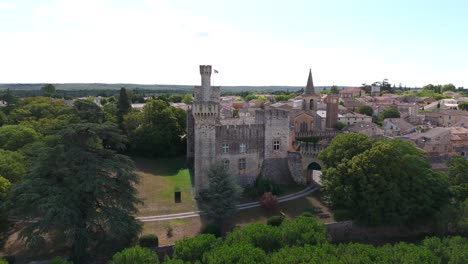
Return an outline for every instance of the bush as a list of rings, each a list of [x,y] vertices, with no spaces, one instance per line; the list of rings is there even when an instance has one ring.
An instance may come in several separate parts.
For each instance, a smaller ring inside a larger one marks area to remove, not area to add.
[[[0,264],[10,264],[4,259],[0,259]]]
[[[6,264],[13,264],[17,261],[16,260],[15,256],[8,255],[10,256],[4,256],[0,259],[0,263],[1,264],[4,264],[4,263],[1,262],[1,260],[5,261],[5,263]]]
[[[334,217],[336,221],[342,221],[351,220],[352,218],[352,213],[348,210],[342,209],[338,209],[334,211]]]
[[[204,234],[193,237],[187,237],[181,240],[176,241],[174,248],[174,253],[173,255],[174,259],[178,259],[189,262],[194,263],[197,261],[201,261],[204,253],[209,251],[216,247],[220,242],[213,234]]]
[[[261,201],[262,206],[266,209],[271,211],[275,210],[278,202],[276,195],[274,195],[270,192],[267,192],[263,194]]]
[[[249,244],[257,248],[261,248],[264,252],[272,252],[282,247],[281,234],[281,229],[277,227],[272,226],[258,223],[259,224],[253,224],[240,228],[235,229],[226,236],[225,244],[229,245],[242,244]]]
[[[221,230],[220,226],[219,226],[215,224],[209,223],[211,224],[206,225],[203,229],[201,233],[204,234],[211,234],[215,236],[216,237],[220,237],[221,235]]]
[[[73,262],[72,261],[68,261],[68,260],[62,257],[55,257],[48,263],[53,264],[73,264]]]
[[[143,248],[139,246],[128,248],[122,251],[115,254],[109,264],[137,264],[135,263],[142,264],[155,264],[159,263],[159,261],[157,253],[147,248]]]
[[[308,212],[304,212],[299,216],[306,217],[314,217],[316,216],[312,213],[307,211]]]
[[[172,237],[173,235],[173,230],[172,225],[171,227],[170,225],[166,227],[166,233],[167,237]]]
[[[280,227],[282,234],[282,240],[285,245],[294,246],[302,246],[306,244],[315,245],[320,245],[327,242],[326,228],[325,225],[321,224],[314,218],[300,216],[292,220],[284,221]]]
[[[144,235],[139,238],[139,244],[141,247],[145,247],[149,248],[154,247],[158,247],[159,243],[158,237],[156,235],[152,234],[147,234],[149,235]]]
[[[284,220],[284,217],[282,216],[274,216],[270,217],[267,221],[267,225],[273,226],[277,227],[281,225]]]
[[[266,255],[264,251],[249,244],[236,244],[230,246],[224,245],[206,253],[203,257],[203,263],[217,264],[234,263],[266,263]]]
[[[279,185],[275,183],[268,179],[263,178],[259,178],[256,183],[256,188],[258,192],[258,195],[261,195],[266,192],[270,192],[274,195],[278,195],[281,193],[281,189]]]

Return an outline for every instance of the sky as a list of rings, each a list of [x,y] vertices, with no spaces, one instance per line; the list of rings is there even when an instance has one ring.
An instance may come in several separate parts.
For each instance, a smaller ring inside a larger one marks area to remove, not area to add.
[[[196,85],[200,83],[198,65],[209,64],[220,73],[213,76],[214,85],[282,85],[305,86],[309,69],[313,70],[314,85],[356,86],[386,79],[393,84],[419,88],[424,85],[453,83],[458,87],[468,87],[468,1],[396,0],[387,1],[381,0],[212,0],[0,0],[0,83],[120,83]]]

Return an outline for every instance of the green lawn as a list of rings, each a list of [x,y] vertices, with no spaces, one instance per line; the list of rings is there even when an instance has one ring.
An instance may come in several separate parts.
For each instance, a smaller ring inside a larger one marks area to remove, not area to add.
[[[185,165],[185,157],[176,157],[178,158],[156,159],[134,158],[137,169],[137,173],[140,177],[141,182],[136,186],[140,197],[144,200],[144,205],[140,206],[138,215],[142,216],[166,214],[192,211],[197,209],[196,204],[192,198],[192,183],[190,177],[189,171]],[[174,192],[176,188],[180,190],[182,195],[182,203],[174,203]]]

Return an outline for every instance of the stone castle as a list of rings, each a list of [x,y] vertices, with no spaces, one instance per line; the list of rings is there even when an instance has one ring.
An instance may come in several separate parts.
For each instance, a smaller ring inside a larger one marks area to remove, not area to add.
[[[201,86],[194,86],[193,103],[187,112],[187,158],[189,163],[193,168],[196,193],[208,186],[208,172],[211,165],[215,162],[221,162],[242,186],[253,184],[258,177],[264,177],[278,183],[287,183],[293,181],[305,184],[309,163],[314,162],[317,154],[331,136],[335,135],[334,126],[337,121],[338,98],[329,97],[322,100],[319,95],[315,93],[311,71],[309,73],[307,84],[303,94],[295,100],[298,104],[294,107],[280,106],[273,104],[266,104],[259,107],[251,107],[246,103],[240,108],[232,108],[233,103],[225,103],[220,96],[220,87],[211,85],[212,66],[208,65],[200,65]],[[317,113],[317,107],[319,103],[325,104],[328,114],[323,123]],[[297,139],[315,137],[323,140],[314,143],[298,141]]]

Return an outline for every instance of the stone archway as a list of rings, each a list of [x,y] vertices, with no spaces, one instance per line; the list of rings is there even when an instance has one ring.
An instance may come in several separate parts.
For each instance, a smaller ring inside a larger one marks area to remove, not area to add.
[[[311,162],[307,167],[307,178],[306,176],[307,182],[308,184],[313,183],[315,183],[321,185],[321,167],[319,163],[315,162]]]

